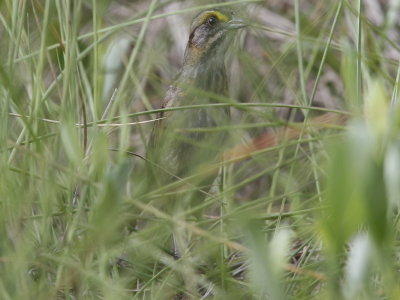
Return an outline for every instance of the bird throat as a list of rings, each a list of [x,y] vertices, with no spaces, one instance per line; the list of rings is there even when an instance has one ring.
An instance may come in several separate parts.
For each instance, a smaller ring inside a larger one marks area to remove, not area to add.
[[[223,57],[216,55],[219,57],[213,56],[209,56],[208,59],[197,59],[197,61],[194,61],[196,58],[192,56],[193,53],[188,54],[190,55],[185,56],[185,60],[180,76],[181,82],[188,86],[190,85],[195,89],[201,90],[205,92],[209,92],[214,94],[227,96],[227,77],[225,65]]]

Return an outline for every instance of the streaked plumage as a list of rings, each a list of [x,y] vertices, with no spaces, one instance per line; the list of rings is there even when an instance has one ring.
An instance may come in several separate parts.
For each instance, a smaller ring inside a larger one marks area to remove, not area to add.
[[[224,61],[225,53],[232,40],[234,29],[243,27],[245,23],[233,17],[232,13],[221,10],[211,10],[202,12],[195,17],[192,23],[189,38],[185,52],[183,66],[174,84],[169,87],[164,101],[163,108],[193,105],[206,105],[212,103],[218,103],[217,96],[227,96],[227,76]],[[223,149],[226,132],[217,129],[221,126],[227,125],[229,121],[229,110],[225,108],[202,108],[163,112],[157,116],[161,119],[154,127],[148,146],[148,159],[166,169],[173,174],[180,177],[191,175],[201,164],[211,164]]]

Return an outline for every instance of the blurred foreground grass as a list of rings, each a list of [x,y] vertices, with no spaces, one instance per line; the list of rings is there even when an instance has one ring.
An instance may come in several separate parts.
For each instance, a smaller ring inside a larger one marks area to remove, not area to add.
[[[268,4],[254,1],[237,1],[232,7],[254,25],[240,35],[228,58],[233,125],[228,129],[238,146],[268,131],[305,117],[300,137],[261,150],[243,161],[225,164],[222,189],[208,194],[201,205],[205,215],[193,220],[190,210],[171,215],[167,208],[170,200],[179,201],[183,194],[195,188],[180,181],[152,190],[143,170],[142,158],[154,115],[152,109],[158,107],[165,91],[179,67],[187,37],[188,25],[194,14],[212,3],[201,1],[46,1],[6,0],[0,2],[0,171],[0,299],[181,299],[198,298],[231,299],[394,299],[400,298],[399,267],[400,140],[399,75],[399,26],[397,1],[272,1]],[[347,126],[330,126],[323,130],[313,130],[311,119],[326,111],[350,116]],[[172,231],[184,249],[179,258],[173,256]]]

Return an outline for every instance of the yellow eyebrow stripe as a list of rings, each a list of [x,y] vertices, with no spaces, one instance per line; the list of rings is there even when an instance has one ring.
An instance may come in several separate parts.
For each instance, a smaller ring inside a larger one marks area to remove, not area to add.
[[[220,12],[216,11],[211,11],[213,12],[209,12],[204,16],[203,20],[202,24],[203,23],[209,18],[212,16],[216,16],[217,17],[219,21],[225,22],[229,21],[229,18],[227,16]]]

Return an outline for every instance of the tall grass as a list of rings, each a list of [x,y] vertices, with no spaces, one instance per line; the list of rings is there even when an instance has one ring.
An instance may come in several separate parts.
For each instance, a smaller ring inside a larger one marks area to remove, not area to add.
[[[219,129],[230,133],[231,144],[217,146],[229,151],[248,144],[257,137],[269,137],[289,124],[297,130],[294,138],[258,148],[244,159],[222,162],[218,188],[209,189],[196,186],[190,178],[178,178],[162,186],[155,185],[147,175],[143,159],[153,122],[166,89],[179,69],[191,19],[197,11],[219,5],[211,1],[101,1],[5,0],[0,3],[0,146],[0,299],[188,299],[192,298],[239,299],[399,299],[399,270],[398,206],[400,202],[399,84],[398,1],[271,1],[230,1],[231,7],[252,25],[239,34],[227,57],[227,65],[230,72],[230,98],[215,97],[217,106],[231,106],[232,124]],[[328,112],[346,116],[347,124],[328,124],[315,129],[314,117]],[[189,206],[186,200],[201,188],[203,196],[201,203]],[[167,171],[158,165],[157,174],[163,177]],[[176,110],[195,109],[200,107],[183,107]]]

